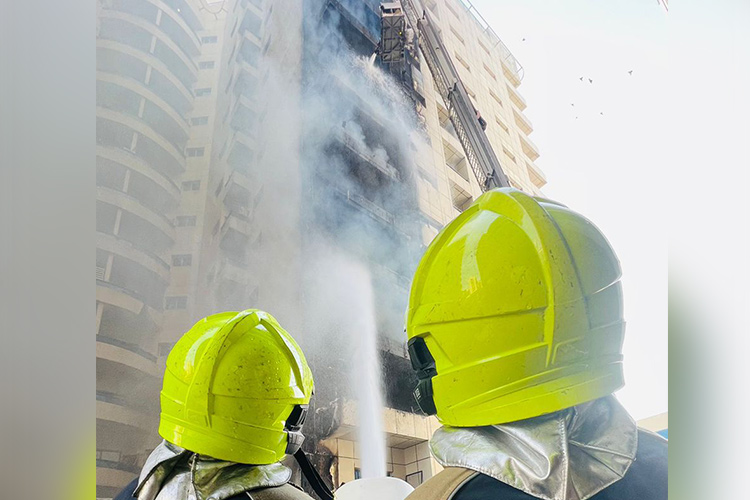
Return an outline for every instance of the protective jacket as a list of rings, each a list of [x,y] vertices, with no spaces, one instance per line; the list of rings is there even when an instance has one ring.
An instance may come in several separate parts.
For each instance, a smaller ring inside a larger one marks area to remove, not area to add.
[[[117,500],[311,500],[311,497],[288,482],[291,476],[291,469],[280,463],[261,465],[248,465],[214,459],[199,455],[165,441],[152,452],[143,468],[139,477],[134,480],[114,499]]]
[[[501,425],[472,428],[443,427],[436,432],[430,443],[433,455],[445,469],[430,479],[409,496],[407,500],[532,500],[667,500],[667,441],[654,433],[637,428],[628,413],[610,396],[548,415]]]

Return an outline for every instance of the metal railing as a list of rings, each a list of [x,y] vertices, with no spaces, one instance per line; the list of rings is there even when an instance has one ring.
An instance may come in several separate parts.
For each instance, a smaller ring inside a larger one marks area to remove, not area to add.
[[[451,121],[466,155],[466,159],[483,191],[496,187],[509,186],[508,181],[488,139],[479,125],[473,105],[454,65],[439,35],[428,11],[423,11],[423,17],[419,17],[412,0],[403,0],[402,5],[411,25],[418,28],[422,38],[421,49],[425,60],[432,74],[435,85],[445,104]]]
[[[502,56],[503,62],[518,76],[519,80],[523,79],[524,73],[523,68],[515,57],[488,23],[473,5],[470,0],[459,0],[465,9],[471,13],[475,21],[479,25],[490,42],[493,48],[497,48]]]

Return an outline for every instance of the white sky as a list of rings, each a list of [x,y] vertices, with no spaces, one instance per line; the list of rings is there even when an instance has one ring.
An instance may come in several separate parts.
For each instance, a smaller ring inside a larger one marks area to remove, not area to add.
[[[541,150],[537,163],[549,179],[544,195],[562,202],[588,216],[603,230],[617,251],[623,266],[627,328],[625,351],[626,387],[617,395],[637,420],[668,410],[667,293],[668,200],[674,198],[675,175],[718,175],[711,161],[716,149],[709,141],[727,139],[732,127],[722,128],[723,114],[731,111],[730,96],[740,94],[748,78],[732,48],[750,41],[740,24],[747,20],[748,2],[725,0],[704,3],[671,1],[669,14],[654,0],[473,0],[474,4],[526,69],[520,91],[529,104],[525,113],[535,127],[531,137]],[[730,6],[740,10],[743,16],[729,10]],[[724,98],[728,106],[719,106]]]

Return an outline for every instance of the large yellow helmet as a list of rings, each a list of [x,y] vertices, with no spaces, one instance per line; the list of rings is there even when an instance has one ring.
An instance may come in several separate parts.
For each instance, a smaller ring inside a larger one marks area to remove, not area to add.
[[[617,257],[602,233],[587,219],[562,205],[508,188],[487,191],[436,236],[420,262],[412,284],[407,318],[410,358],[420,380],[415,395],[422,408],[448,426],[483,426],[515,421],[553,412],[610,394],[623,386],[621,351],[624,331],[620,267]]]
[[[297,450],[302,442],[301,428],[313,390],[313,378],[303,353],[295,341],[272,316],[262,311],[250,309],[242,312],[227,312],[213,315],[199,321],[177,342],[168,356],[161,395],[161,415],[159,433],[167,441],[197,453],[224,460],[249,464],[270,464]]]

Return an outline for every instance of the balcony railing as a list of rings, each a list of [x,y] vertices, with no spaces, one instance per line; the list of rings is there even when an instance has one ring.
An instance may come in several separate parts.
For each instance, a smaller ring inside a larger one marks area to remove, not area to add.
[[[119,347],[134,353],[150,361],[155,362],[157,360],[156,356],[136,345],[117,339],[105,336],[100,334],[101,335],[97,335],[97,342],[99,342]]]
[[[101,468],[105,468],[119,470],[129,472],[136,474],[140,473],[140,468],[136,465],[132,464],[128,464],[109,460],[97,459],[96,462],[96,466]]]
[[[345,130],[341,129],[339,134],[339,138],[345,146],[360,157],[383,173],[395,180],[400,180],[400,173],[392,165],[382,158],[377,156],[373,153],[362,152],[363,146],[346,132]]]
[[[460,0],[466,10],[471,13],[475,21],[486,35],[492,46],[498,49],[502,57],[502,62],[513,72],[520,82],[523,78],[524,73],[523,68],[515,57],[479,12],[473,5],[470,0]]]

